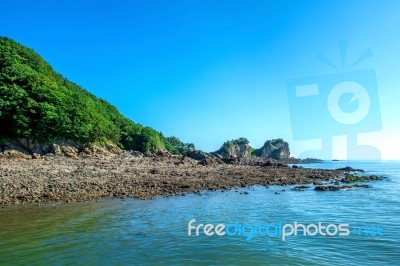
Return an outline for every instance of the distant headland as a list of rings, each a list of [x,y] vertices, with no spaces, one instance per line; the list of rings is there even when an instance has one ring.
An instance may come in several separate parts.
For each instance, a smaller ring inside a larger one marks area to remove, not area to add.
[[[307,169],[297,166],[289,167],[288,164],[308,163],[319,162],[318,158],[301,160],[291,157],[289,144],[282,139],[267,140],[261,148],[252,148],[247,138],[242,138],[226,141],[217,151],[208,153],[197,149],[193,143],[184,143],[174,136],[167,137],[153,128],[136,123],[121,114],[116,108],[106,101],[95,96],[59,74],[34,51],[6,37],[0,37],[0,205],[28,203],[40,204],[44,203],[84,201],[109,197],[135,197],[144,199],[162,195],[171,195],[191,192],[201,194],[201,190],[223,190],[252,185],[274,185],[313,184],[321,190],[337,190],[341,187],[323,187],[325,183],[340,182],[359,182],[360,178],[349,173],[352,169],[325,170]],[[377,180],[379,177],[362,177],[366,180]],[[345,187],[358,187],[349,184]]]

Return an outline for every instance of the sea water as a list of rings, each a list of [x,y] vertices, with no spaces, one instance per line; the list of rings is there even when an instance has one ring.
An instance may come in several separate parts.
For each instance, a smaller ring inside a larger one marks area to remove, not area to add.
[[[373,187],[342,191],[315,191],[312,185],[303,191],[291,191],[292,186],[257,186],[220,192],[203,192],[201,196],[190,194],[165,198],[161,197],[150,200],[124,199],[104,200],[98,202],[51,206],[13,206],[0,209],[0,265],[63,265],[67,264],[104,265],[174,265],[178,264],[201,265],[217,264],[246,265],[393,265],[400,264],[400,163],[392,161],[369,162],[355,161],[325,161],[317,164],[301,165],[307,167],[332,169],[347,166],[366,170],[365,174],[386,176],[385,180],[367,183]],[[314,224],[348,224],[350,229],[381,227],[381,232],[372,236],[364,231],[343,236],[302,235],[288,236],[284,241],[280,235],[255,235],[250,239],[244,235],[217,235],[207,236],[200,228],[198,237],[194,229],[188,237],[188,222],[195,219],[194,226],[201,224],[226,224],[257,225],[301,223],[305,225]]]

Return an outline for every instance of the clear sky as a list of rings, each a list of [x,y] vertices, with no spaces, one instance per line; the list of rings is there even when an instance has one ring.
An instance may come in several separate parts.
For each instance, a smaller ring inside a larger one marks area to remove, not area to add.
[[[356,135],[357,142],[374,146],[380,150],[383,159],[400,159],[400,72],[400,1],[207,1],[117,1],[73,1],[27,1],[23,0],[13,1],[0,0],[0,35],[9,37],[37,51],[61,74],[98,96],[106,99],[117,107],[123,114],[137,122],[153,127],[168,135],[175,135],[185,142],[193,142],[198,148],[208,151],[216,150],[227,139],[247,137],[253,147],[260,147],[266,139],[282,137],[290,143],[293,156],[298,156],[310,148],[318,148],[320,137],[329,137],[329,131],[320,129],[334,127],[325,116],[327,92],[310,104],[296,103],[296,97],[292,97],[288,85],[289,80],[305,77],[306,81],[315,76],[333,78],[340,82],[363,77],[348,73],[352,64],[369,48],[373,56],[350,69],[353,71],[374,70],[376,74],[376,85],[372,85],[371,112],[375,112],[374,118],[364,121],[364,131],[374,131]],[[335,158],[345,156],[340,142],[334,142]],[[361,103],[348,98],[348,112],[353,112]],[[338,67],[335,69],[316,57],[319,52]],[[301,129],[314,139],[295,138],[294,134]],[[355,135],[363,127],[345,127]],[[348,135],[346,131],[334,129],[332,134]],[[369,84],[375,81],[367,81],[366,90],[370,92]],[[343,40],[348,40],[345,50]],[[346,98],[339,98],[346,103]]]

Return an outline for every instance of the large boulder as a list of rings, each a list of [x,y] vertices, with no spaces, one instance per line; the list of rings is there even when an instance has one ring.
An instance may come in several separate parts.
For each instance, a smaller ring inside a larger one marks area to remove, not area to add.
[[[261,148],[256,150],[253,154],[262,158],[270,158],[278,160],[284,160],[290,158],[290,153],[289,144],[282,139],[278,138],[280,139],[277,139],[267,140]]]
[[[61,149],[63,154],[65,154],[65,156],[72,158],[78,158],[78,149],[74,147],[70,146],[63,146]]]
[[[23,152],[22,152],[15,150],[5,150],[5,151],[0,153],[0,158],[11,159],[17,159],[15,160],[22,159],[31,159],[32,157],[32,156]]]
[[[50,145],[50,152],[55,155],[57,156],[61,156],[62,155],[62,151],[60,146],[58,144],[54,144],[54,143]]]

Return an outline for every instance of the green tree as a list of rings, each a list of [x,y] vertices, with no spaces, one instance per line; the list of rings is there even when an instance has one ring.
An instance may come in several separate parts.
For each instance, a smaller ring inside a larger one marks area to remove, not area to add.
[[[93,95],[54,71],[50,65],[31,49],[25,47],[6,37],[0,37],[0,138],[1,142],[23,138],[47,143],[59,139],[69,139],[79,142],[83,145],[112,142],[123,148],[146,152],[161,149],[170,149],[177,153],[182,153],[186,147],[177,140],[167,140],[162,134],[149,127],[145,127],[132,121],[120,114],[116,108],[106,101]]]

